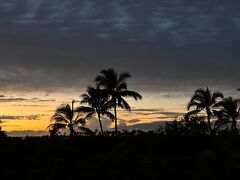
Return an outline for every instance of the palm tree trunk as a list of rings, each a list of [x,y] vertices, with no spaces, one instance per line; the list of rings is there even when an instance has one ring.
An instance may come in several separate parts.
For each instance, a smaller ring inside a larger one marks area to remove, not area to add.
[[[72,125],[69,125],[70,134],[68,135],[72,137],[75,136],[76,133]]]
[[[237,124],[237,123],[235,119],[232,119],[232,124],[231,128],[232,132],[236,132],[237,130],[237,126],[236,128]]]
[[[116,136],[118,131],[117,124],[118,126],[117,119],[117,111],[116,107],[117,109],[116,105],[116,101],[114,101],[114,108],[115,122],[115,134]]]
[[[213,134],[212,131],[210,119],[210,116],[208,116],[208,126],[210,134],[211,136]]]
[[[211,126],[210,115],[211,113],[209,109],[207,109],[207,114],[208,126],[211,137],[213,134]]]
[[[98,118],[99,122],[102,135],[104,135],[104,133],[101,120],[100,114],[98,112]]]
[[[74,129],[72,124],[72,120],[70,120],[69,128],[70,130],[70,136],[73,137],[76,133]],[[72,119],[74,115],[74,101],[72,101]]]

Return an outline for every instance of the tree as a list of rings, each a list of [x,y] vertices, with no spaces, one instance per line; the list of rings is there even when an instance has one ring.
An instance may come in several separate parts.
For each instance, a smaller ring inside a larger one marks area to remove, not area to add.
[[[75,111],[74,106],[75,100],[74,102],[73,100],[71,105],[67,104],[64,104],[57,108],[55,113],[51,119],[52,122],[53,120],[53,123],[48,126],[49,132],[50,130],[51,135],[55,135],[60,132],[59,131],[59,130],[68,128],[70,132],[69,136],[76,136],[77,134],[78,133],[74,130],[74,126],[78,126],[80,130],[81,128],[82,127],[78,125],[84,125],[85,121],[83,118],[80,118],[80,113]],[[83,130],[85,129],[84,127]]]
[[[5,131],[2,130],[2,126],[0,126],[0,138],[4,138],[8,136],[6,134]],[[2,121],[0,119],[0,124],[2,124]]]
[[[132,76],[128,72],[124,72],[119,75],[118,74],[113,68],[109,68],[111,69],[103,70],[101,71],[99,76],[96,77],[95,80],[97,87],[107,92],[108,96],[109,96],[112,103],[112,107],[114,108],[115,124],[115,133],[117,134],[118,131],[117,126],[118,125],[117,118],[117,107],[130,111],[131,109],[130,105],[127,102],[124,98],[128,97],[133,98],[136,100],[141,100],[142,96],[138,93],[134,91],[128,90],[126,80]]]
[[[219,111],[215,111],[216,116],[217,114],[218,119],[216,122],[216,126],[219,127],[225,124],[227,124],[231,123],[231,131],[233,132],[237,132],[237,121],[240,117],[240,99],[234,99],[231,97],[227,97],[229,98],[225,98],[221,101],[215,104],[214,107],[219,108],[221,109]]]
[[[194,113],[194,110],[193,112],[189,112],[186,114],[185,115],[182,120],[184,123],[189,132],[189,134],[194,135],[203,135],[207,134],[208,128],[208,126],[206,122],[205,121],[205,116],[200,116]]]
[[[223,94],[219,92],[215,92],[213,93],[207,88],[206,90],[202,89],[199,89],[195,91],[195,93],[188,104],[187,107],[188,110],[193,107],[195,108],[194,113],[199,113],[203,111],[207,114],[207,117],[208,129],[210,133],[211,136],[213,133],[211,125],[211,116],[212,118],[214,114],[212,112],[214,108],[214,106],[217,102],[218,97],[219,98],[223,98]]]
[[[86,104],[89,106],[80,106],[75,110],[81,113],[87,113],[85,119],[89,119],[96,115],[97,115],[97,119],[99,120],[99,123],[102,135],[104,134],[101,118],[101,116],[105,116],[111,119],[112,120],[114,120],[114,115],[110,112],[107,110],[111,108],[111,102],[110,102],[107,94],[103,91],[99,89],[97,89],[93,87],[88,87],[86,93],[85,93],[81,96],[82,98],[81,104]]]

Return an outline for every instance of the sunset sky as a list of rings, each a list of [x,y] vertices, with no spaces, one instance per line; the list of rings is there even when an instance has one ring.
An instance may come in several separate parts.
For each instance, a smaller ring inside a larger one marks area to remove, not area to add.
[[[129,89],[135,90],[143,95],[143,100],[137,102],[129,100],[133,110],[131,114],[120,111],[120,124],[122,128],[131,127],[152,128],[158,126],[160,121],[173,119],[182,113],[186,111],[186,104],[196,88],[208,87],[215,91],[221,91],[227,96],[239,97],[240,93],[236,91],[240,84],[240,53],[239,49],[240,41],[240,2],[236,0],[227,1],[223,0],[216,1],[166,0],[67,0],[0,0],[0,114],[2,122],[3,130],[12,131],[10,135],[23,135],[30,134],[41,135],[45,133],[50,118],[57,106],[63,103],[67,103],[74,99],[80,101],[80,96],[85,90],[88,85],[93,85],[94,78],[102,69],[113,67],[118,71],[128,71],[134,77],[128,81]],[[93,120],[87,124],[92,129],[98,128],[97,121]],[[111,128],[111,123],[108,119],[104,121],[105,128]]]

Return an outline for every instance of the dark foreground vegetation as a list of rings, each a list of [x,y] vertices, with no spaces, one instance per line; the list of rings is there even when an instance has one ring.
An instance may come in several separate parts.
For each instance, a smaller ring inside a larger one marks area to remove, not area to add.
[[[20,179],[43,180],[66,179],[70,180],[83,179],[166,179],[202,179],[206,180],[211,179],[230,179],[239,174],[240,166],[240,136],[175,136],[159,134],[155,134],[152,132],[135,135],[109,136],[108,137],[98,136],[59,137],[49,138],[50,137],[34,138],[28,137],[24,139],[18,138],[9,138],[1,139],[0,144],[0,157],[1,161],[0,174],[2,180],[13,180]]]

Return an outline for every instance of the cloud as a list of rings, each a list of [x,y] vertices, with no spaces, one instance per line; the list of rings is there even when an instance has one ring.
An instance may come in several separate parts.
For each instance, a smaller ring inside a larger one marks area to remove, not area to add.
[[[45,131],[35,131],[28,130],[24,131],[12,131],[6,132],[7,135],[13,137],[21,137],[32,136],[30,137],[39,136],[44,136],[49,135],[49,132]]]
[[[118,0],[112,2],[107,0],[105,0],[100,2],[88,0],[76,1],[77,0],[61,1],[63,0],[52,1],[40,0],[36,2],[29,0],[24,0],[21,4],[16,0],[11,1],[10,3],[6,0],[4,0],[2,8],[3,12],[2,20],[24,25],[33,24],[44,26],[51,24],[58,27],[65,27],[71,30],[80,28],[83,24],[89,26],[94,26],[97,32],[94,33],[108,32],[115,35],[121,31],[125,33],[127,39],[131,36],[137,37],[138,39],[149,38],[147,35],[155,37],[161,36],[163,34],[167,34],[174,43],[203,43],[209,41],[216,40],[217,34],[222,28],[216,21],[221,18],[227,20],[224,16],[228,15],[229,18],[231,12],[237,12],[235,6],[240,4],[237,2],[229,3],[228,6],[224,3],[201,2],[193,4],[186,0],[174,1],[169,2],[154,0],[146,3],[135,1],[130,2]],[[224,12],[223,8],[227,8]],[[5,16],[10,14],[13,16]],[[194,42],[195,39],[199,40]]]
[[[43,117],[47,115],[39,114],[32,114],[34,115],[19,116],[8,115],[4,115],[0,116],[0,120],[41,120],[42,116]]]
[[[162,108],[135,108],[130,111],[135,112],[143,112],[141,111],[148,112],[155,112],[164,111],[164,109]]]
[[[87,122],[86,127],[87,127],[93,130],[97,129],[100,130],[100,127],[98,119],[94,118],[91,119]],[[108,119],[104,118],[102,118],[102,125],[104,130],[105,130],[109,129],[112,124],[112,121]]]
[[[133,119],[126,121],[130,124],[134,124],[137,123],[141,121],[140,119]]]
[[[162,127],[164,127],[166,123],[167,122],[162,121],[158,121],[158,122],[147,123],[143,123],[137,124],[126,126],[119,126],[119,130],[145,130],[143,131],[155,130],[161,126]]]
[[[0,97],[0,101],[1,103],[10,102],[33,102],[31,103],[35,102],[33,103],[42,102],[55,102],[56,100],[51,99],[47,99],[31,98],[32,99],[14,97],[10,97],[2,96],[4,97]]]
[[[33,99],[29,99],[28,102],[54,102],[57,100],[51,99],[43,99],[35,98],[31,98]]]
[[[143,115],[147,117],[144,117],[145,119],[149,117],[146,116],[155,115],[162,115],[158,117],[161,119],[162,118],[175,118],[184,114],[185,113],[179,112],[168,111],[162,108],[145,108],[143,109],[133,109],[132,112],[133,112],[137,115]],[[150,119],[156,119],[156,117],[150,117]]]
[[[20,107],[47,107],[48,105],[32,104],[16,104],[11,106]]]
[[[189,97],[191,95],[192,95],[193,92],[192,91],[190,95],[188,92],[182,93],[183,92],[179,93],[174,92],[174,93],[167,94],[163,94],[162,97],[166,99],[174,99],[178,98]]]
[[[3,98],[5,99],[1,98],[0,101],[1,102],[18,102],[27,101],[27,99],[23,98]]]
[[[74,0],[65,1],[61,0],[50,1],[44,0],[33,1],[29,0],[2,0],[0,12],[0,36],[1,40],[0,47],[1,60],[0,65],[0,90],[9,91],[47,91],[69,89],[80,90],[84,87],[91,84],[95,76],[101,69],[109,67],[116,67],[118,71],[126,70],[130,71],[134,77],[131,83],[131,87],[143,91],[160,91],[166,88],[183,92],[194,87],[209,86],[234,89],[239,76],[239,29],[239,1],[224,2],[208,1],[191,2],[187,0],[178,0],[168,1],[162,0],[136,1],[118,0],[112,1],[106,0],[100,1],[84,0],[80,1]]]

